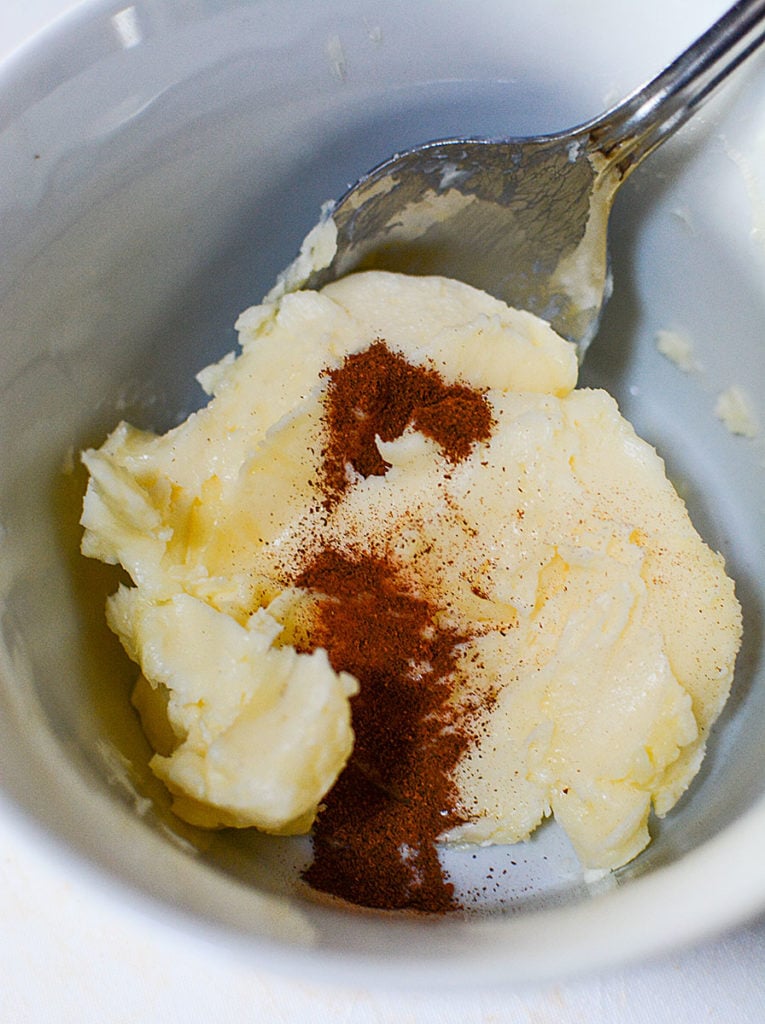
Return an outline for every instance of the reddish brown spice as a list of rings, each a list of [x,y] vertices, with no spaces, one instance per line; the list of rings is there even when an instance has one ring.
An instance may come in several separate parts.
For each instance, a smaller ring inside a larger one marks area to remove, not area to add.
[[[416,593],[410,575],[370,541],[366,549],[323,547],[319,538],[292,582],[322,596],[305,650],[324,647],[335,670],[349,671],[359,680],[360,693],[351,700],[355,745],[350,761],[329,794],[314,826],[314,858],[304,877],[316,889],[365,907],[443,912],[454,907],[453,887],[444,877],[435,845],[440,835],[463,821],[452,772],[471,743],[470,710],[453,699],[454,675],[459,645],[470,638],[438,626],[438,609]],[[348,357],[339,369],[329,371],[325,416],[327,440],[321,478],[328,509],[338,502],[349,485],[346,469],[348,462],[361,476],[382,475],[388,468],[378,451],[374,439],[395,440],[410,424],[437,441],[447,459],[455,463],[468,456],[475,442],[487,439],[494,423],[486,396],[463,385],[448,385],[434,370],[412,366],[378,340],[366,350]]]
[[[330,504],[340,498],[348,486],[346,467],[348,463],[362,476],[383,475],[388,467],[378,451],[375,440],[391,441],[399,437],[410,424],[437,442],[447,459],[455,463],[467,457],[474,443],[488,438],[494,423],[490,406],[482,392],[461,384],[447,384],[435,370],[409,364],[402,356],[391,351],[385,343],[378,340],[365,350],[348,356],[339,369],[326,371],[329,379],[325,413],[329,439],[324,452],[323,487]]]
[[[355,740],[352,758],[326,800],[314,829],[314,860],[304,876],[313,887],[367,907],[443,911],[452,907],[452,887],[444,879],[435,844],[440,834],[463,820],[456,810],[457,796],[451,773],[471,740],[456,706],[450,702],[456,647],[465,638],[434,626],[434,608],[400,587],[393,564],[369,554],[351,555],[335,550],[322,550],[302,572],[295,583],[324,594],[312,637],[312,646],[324,647],[335,670],[351,671],[360,682],[360,693],[351,701]]]

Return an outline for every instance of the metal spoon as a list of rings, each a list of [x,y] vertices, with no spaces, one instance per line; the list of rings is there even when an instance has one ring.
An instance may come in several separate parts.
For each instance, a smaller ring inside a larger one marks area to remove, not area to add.
[[[353,270],[375,268],[454,277],[481,288],[515,306],[531,310],[549,321],[560,334],[577,344],[581,358],[597,327],[603,303],[610,291],[607,255],[607,221],[617,189],[638,164],[694,114],[722,81],[765,40],[765,0],[740,0],[687,50],[656,77],[600,117],[565,132],[538,137],[500,140],[454,139],[431,142],[394,156],[363,177],[328,211],[337,226],[337,249],[330,265],[310,275],[304,286],[316,288]]]

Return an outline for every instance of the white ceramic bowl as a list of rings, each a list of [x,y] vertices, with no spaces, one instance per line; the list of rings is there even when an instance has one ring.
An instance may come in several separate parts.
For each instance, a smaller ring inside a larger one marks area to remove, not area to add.
[[[115,586],[115,574],[79,557],[77,520],[84,479],[75,454],[103,438],[120,417],[163,430],[201,400],[193,373],[234,346],[234,317],[265,292],[316,219],[321,203],[392,151],[441,135],[547,132],[586,119],[656,71],[723,11],[721,0],[472,0],[137,0],[88,3],[0,68],[0,438],[0,589],[3,643],[0,667],[0,810],[88,877],[93,887],[270,966],[326,977],[393,983],[483,984],[555,977],[661,951],[731,925],[765,907],[765,682],[762,664],[765,472],[762,440],[732,436],[712,414],[717,392],[739,384],[760,404],[765,377],[765,183],[754,173],[765,157],[765,62],[756,58],[705,112],[631,178],[618,202],[613,223],[614,297],[586,363],[585,380],[610,387],[641,434],[658,445],[705,538],[725,554],[744,606],[746,637],[732,699],[712,738],[708,759],[692,790],[656,832],[651,848],[608,885],[588,886],[554,827],[521,848],[452,855],[451,866],[468,885],[514,861],[507,883],[491,888],[482,913],[433,921],[343,912],[298,899],[289,891],[302,845],[227,833],[209,840],[169,830],[160,789],[146,777],[144,742],[126,701],[133,671],[103,623],[103,598]],[[685,374],[658,354],[653,341],[659,329],[683,330],[693,341],[700,370]]]

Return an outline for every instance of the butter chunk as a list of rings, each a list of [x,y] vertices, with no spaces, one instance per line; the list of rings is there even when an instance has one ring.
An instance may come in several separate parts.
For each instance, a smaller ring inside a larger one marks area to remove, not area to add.
[[[201,826],[253,826],[273,832],[306,831],[352,752],[351,699],[359,684],[347,672],[333,670],[322,648],[309,653],[314,597],[291,584],[312,546],[384,552],[413,592],[437,610],[435,625],[462,637],[452,684],[454,704],[472,701],[474,741],[453,772],[464,822],[440,838],[447,843],[518,842],[552,814],[565,830],[585,867],[613,869],[633,858],[648,843],[650,813],[667,814],[698,772],[709,732],[729,693],[741,631],[741,613],[722,561],[698,536],[654,449],[637,437],[604,391],[576,390],[576,351],[541,321],[457,281],[368,271],[311,292],[274,295],[238,318],[241,351],[199,374],[211,402],[161,438],[121,423],[100,449],[83,454],[91,475],[83,510],[83,553],[126,568],[134,586],[121,588],[109,601],[108,620],[141,672],[134,699],[155,752],[150,766],[172,791],[178,815]],[[327,374],[379,340],[410,363],[482,392],[490,405],[494,428],[460,461],[449,460],[434,439],[408,425],[396,439],[376,442],[386,470],[366,477],[347,465],[348,487],[330,508],[321,489]]]
[[[457,767],[456,779],[468,821],[443,837],[450,842],[514,842],[527,838],[542,819],[553,813],[588,868],[615,868],[633,858],[649,841],[648,821],[652,809],[663,816],[677,802],[699,768],[707,735],[729,692],[741,630],[740,611],[722,561],[698,536],[654,449],[639,438],[605,392],[581,390],[565,396],[488,392],[498,422],[492,438],[456,467],[445,462],[432,442],[413,432],[379,447],[391,466],[386,476],[360,480],[329,522],[330,537],[337,543],[371,521],[373,534],[406,563],[417,565],[416,588],[442,610],[442,623],[476,635],[464,644],[457,687],[466,693],[495,692],[494,702],[478,723],[476,743]]]
[[[175,811],[190,822],[206,826],[253,826],[275,833],[309,828],[318,804],[346,762],[353,744],[348,699],[356,690],[355,680],[346,673],[335,674],[322,650],[300,655],[291,647],[274,647],[282,626],[263,609],[255,613],[245,626],[188,594],[178,594],[164,603],[145,601],[137,588],[121,588],[110,600],[107,619],[133,658],[141,664],[144,687],[161,688],[167,696],[163,709],[177,742],[173,751],[153,756],[151,767],[175,795]],[[160,707],[143,696],[141,703],[149,735],[163,729]]]

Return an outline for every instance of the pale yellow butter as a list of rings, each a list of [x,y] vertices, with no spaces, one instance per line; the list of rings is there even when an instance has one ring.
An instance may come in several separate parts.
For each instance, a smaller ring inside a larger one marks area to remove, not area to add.
[[[111,598],[108,620],[143,673],[135,698],[157,753],[151,765],[175,795],[178,814],[200,824],[254,825],[273,832],[306,829],[353,748],[349,702],[356,680],[332,670],[323,651],[299,655],[291,644],[306,594],[282,585],[321,520],[323,539],[339,546],[364,536],[418,570],[413,585],[439,610],[439,623],[474,637],[461,648],[456,687],[498,692],[455,776],[469,822],[444,838],[456,842],[514,842],[525,838],[550,812],[563,825],[585,866],[613,868],[645,847],[650,809],[666,814],[698,771],[707,735],[729,692],[741,630],[740,611],[721,559],[700,541],[653,448],[638,439],[605,392],[577,390],[575,350],[542,322],[459,282],[372,272],[343,279],[318,292],[278,295],[238,319],[242,351],[199,375],[213,400],[184,424],[160,438],[121,424],[101,449],[83,455],[91,474],[83,515],[85,553],[126,567],[135,583]],[[409,361],[486,391],[496,422],[491,436],[455,467],[432,441],[410,428],[399,439],[378,445],[389,468],[384,476],[357,477],[329,517],[316,488],[316,465],[323,444],[324,371],[380,338]]]

